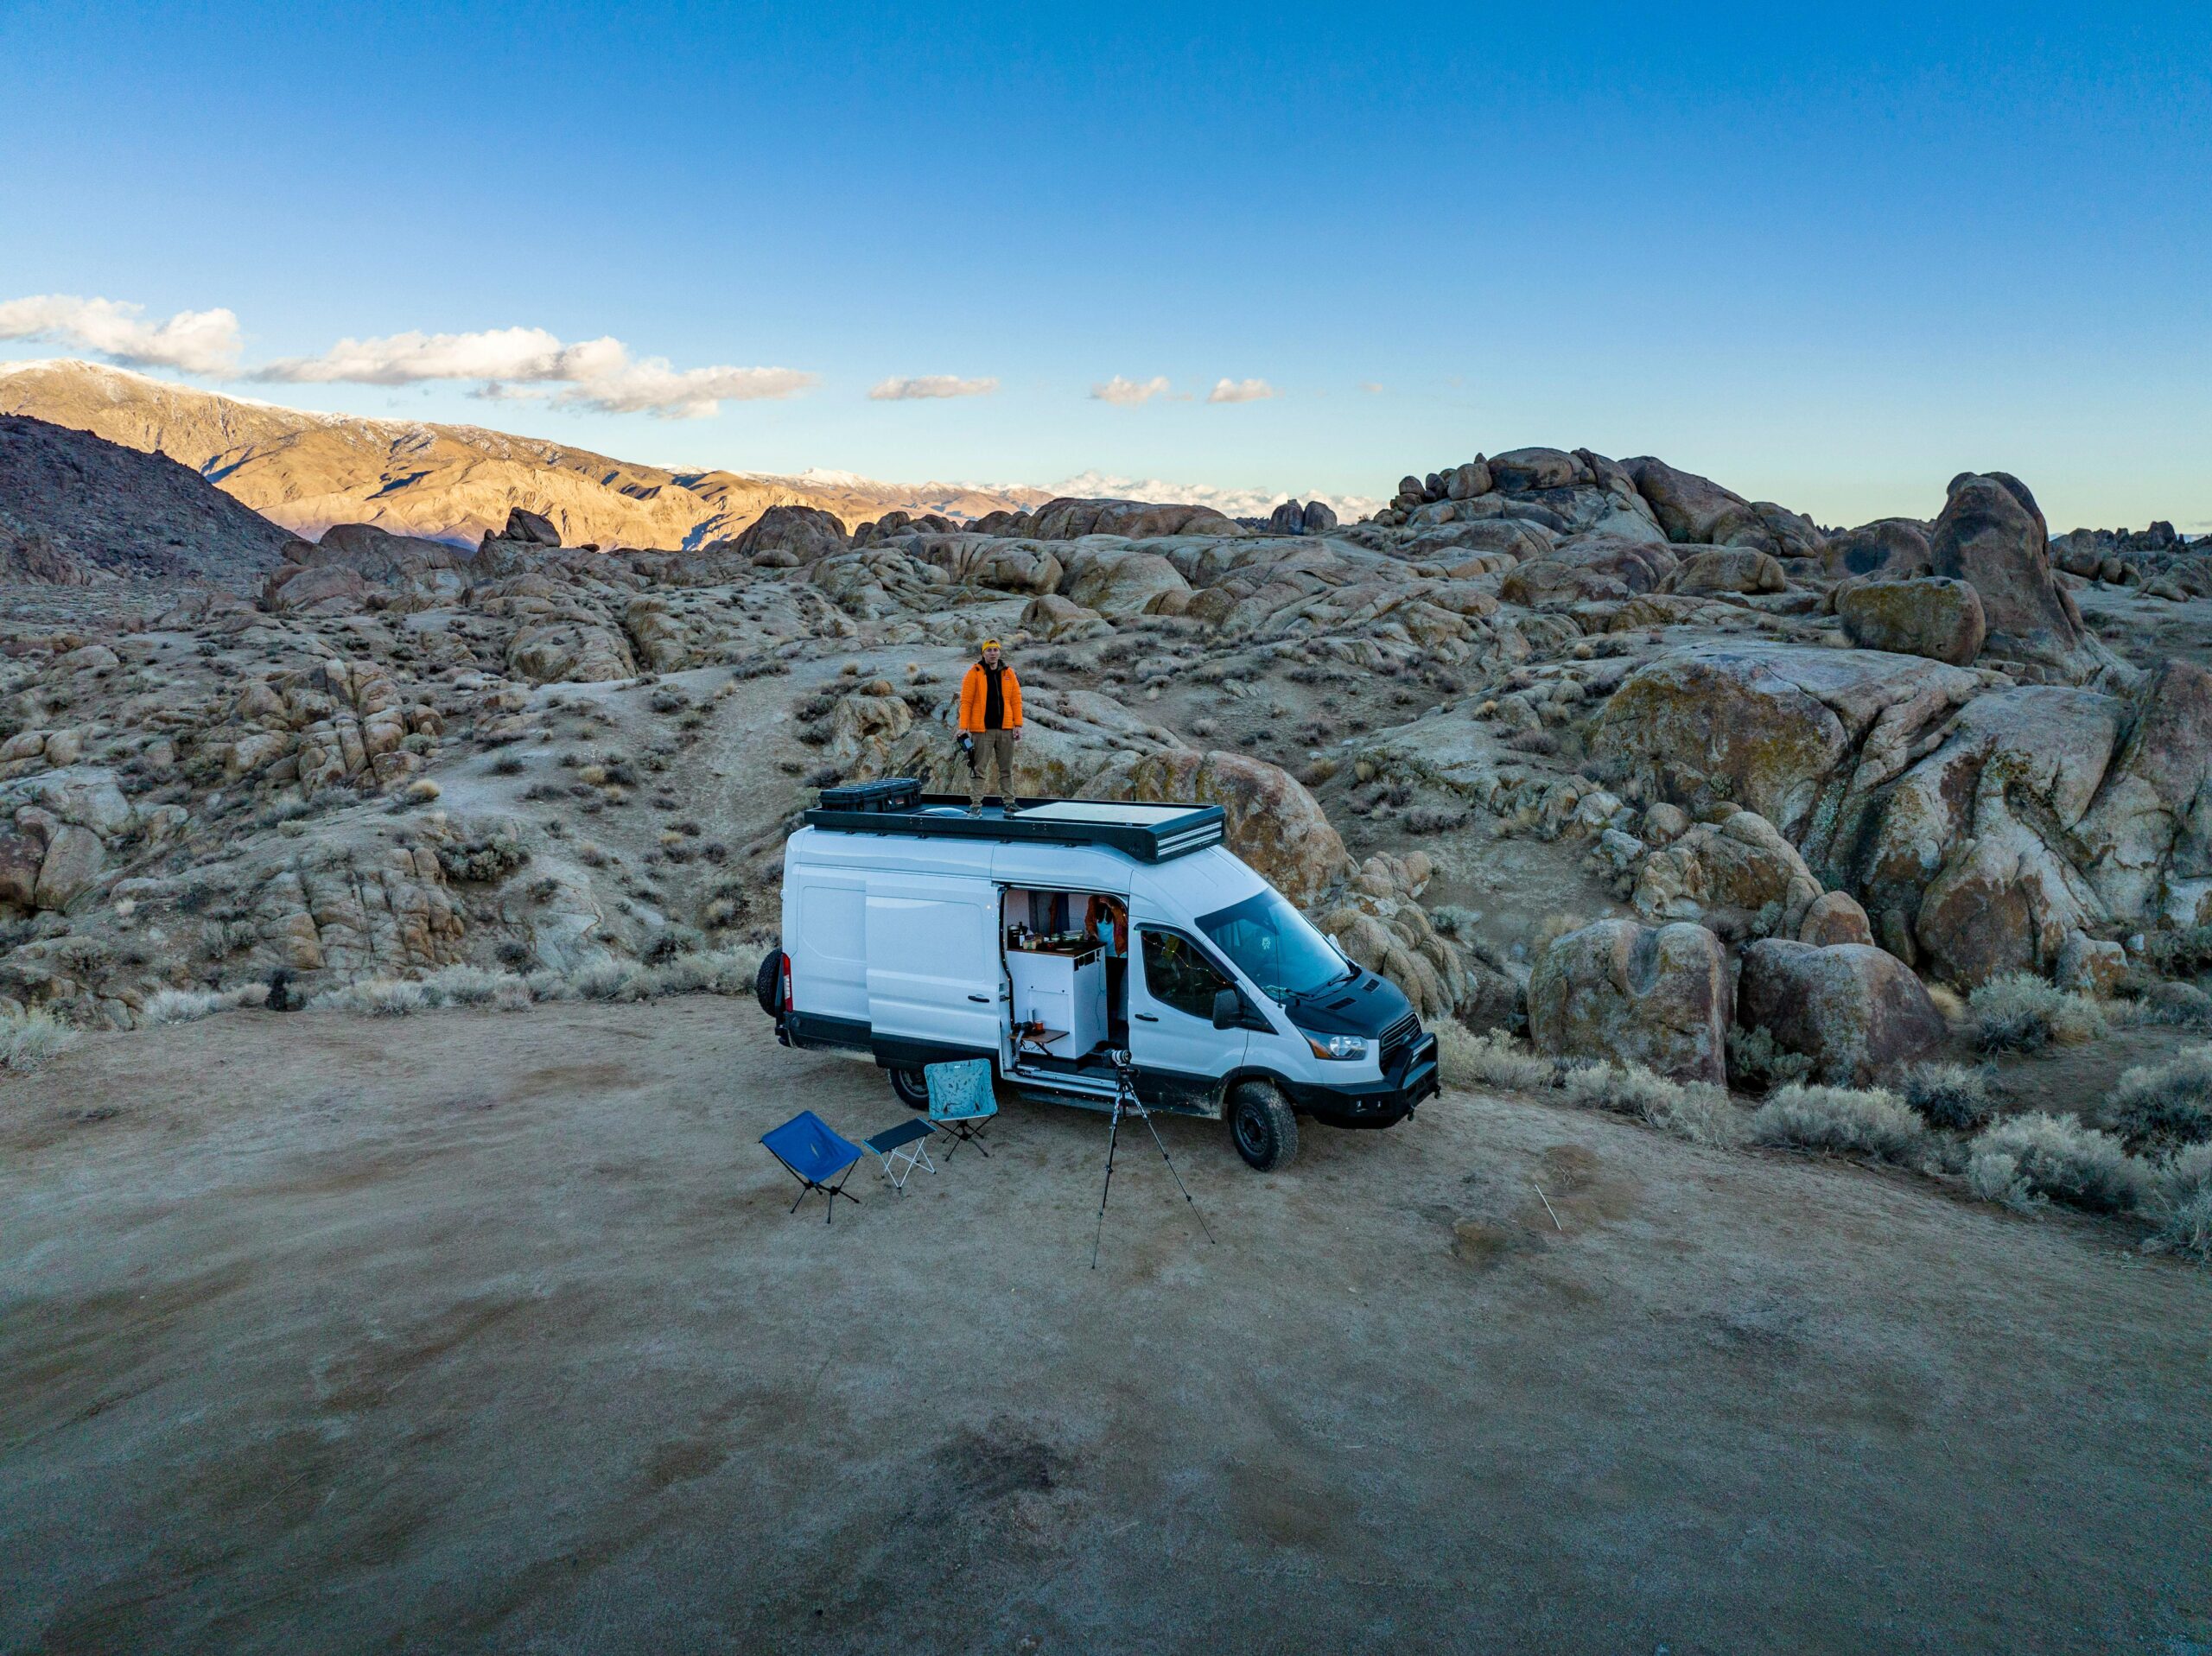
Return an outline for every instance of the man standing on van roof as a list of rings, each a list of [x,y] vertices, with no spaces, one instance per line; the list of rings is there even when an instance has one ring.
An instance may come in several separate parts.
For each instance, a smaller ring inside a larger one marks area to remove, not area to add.
[[[1010,809],[1014,799],[1014,744],[1020,739],[1023,720],[1020,683],[1013,669],[1003,663],[999,640],[985,640],[979,661],[969,667],[962,682],[958,712],[960,730],[971,744],[970,815],[979,815],[987,790],[985,779],[986,768],[995,771],[998,793]]]

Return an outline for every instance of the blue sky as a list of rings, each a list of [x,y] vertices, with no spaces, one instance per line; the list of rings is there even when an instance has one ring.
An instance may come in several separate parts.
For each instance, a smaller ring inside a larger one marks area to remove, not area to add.
[[[1548,7],[839,6],[423,9],[0,3],[0,302],[53,295],[236,316],[235,358],[194,382],[308,407],[485,422],[657,462],[1047,483],[1082,472],[1302,492],[1388,494],[1400,474],[1529,442],[1649,453],[1833,522],[1936,511],[1953,473],[1997,466],[2026,478],[2057,526],[2172,520],[2212,530],[2212,7],[2181,6]],[[445,371],[456,350],[389,346],[395,336],[489,334],[537,374],[493,403]],[[725,375],[705,383],[787,394],[717,399],[707,417],[670,418],[659,358],[671,370],[786,368],[807,383]],[[78,354],[61,311],[21,311],[4,357]],[[870,399],[888,378],[995,380],[983,394]],[[1093,396],[1116,378],[1168,387],[1141,403]],[[1262,382],[1272,396],[1209,403],[1222,380]],[[586,367],[554,350],[613,339]]]

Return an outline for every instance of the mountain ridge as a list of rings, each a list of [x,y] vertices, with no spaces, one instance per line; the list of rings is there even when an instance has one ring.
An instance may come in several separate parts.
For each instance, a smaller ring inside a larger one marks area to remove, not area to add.
[[[263,517],[312,540],[337,523],[366,522],[395,532],[471,545],[519,505],[550,517],[571,545],[690,548],[740,533],[774,504],[807,505],[830,511],[849,527],[894,510],[964,517],[1042,504],[1050,490],[938,483],[897,484],[825,472],[794,476],[641,465],[566,444],[481,427],[314,412],[205,390],[105,365],[61,358],[0,364],[0,411],[82,430],[124,447],[177,460]]]

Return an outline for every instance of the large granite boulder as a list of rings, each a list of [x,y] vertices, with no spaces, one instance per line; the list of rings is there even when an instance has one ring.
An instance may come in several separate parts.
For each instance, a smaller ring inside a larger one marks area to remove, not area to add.
[[[1829,537],[1823,554],[1827,574],[1839,579],[1866,578],[1903,580],[1927,574],[1931,568],[1931,555],[1925,525],[1909,518],[1880,519]]]
[[[1522,562],[1506,574],[1498,593],[1507,602],[1534,607],[1568,605],[1595,600],[1618,600],[1660,589],[1675,572],[1677,561],[1668,546],[1604,536],[1592,536],[1566,542]]]
[[[1855,776],[1854,762],[1886,757],[1928,723],[1971,698],[1981,686],[1974,674],[1922,658],[1785,644],[1698,644],[1669,653],[1635,669],[1609,700],[1592,734],[1592,752],[1601,759],[1624,761],[1650,797],[1681,805],[1697,815],[1723,801],[1756,811],[1801,847],[1820,807],[1832,810]]]
[[[1751,502],[1706,478],[1676,469],[1651,456],[1641,456],[1621,462],[1669,540],[1673,542],[1720,546],[1746,546],[1777,555],[1784,552],[1783,545]]]
[[[734,539],[732,553],[763,568],[794,568],[847,550],[850,543],[842,522],[832,513],[817,508],[798,505],[772,505]]]
[[[1666,592],[1693,596],[1722,593],[1742,594],[1767,594],[1783,593],[1789,586],[1785,571],[1777,557],[1747,546],[1711,547],[1688,553],[1666,584]]]
[[[1726,920],[1729,933],[1795,931],[1821,889],[1796,847],[1764,817],[1740,809],[1719,822],[1693,825],[1644,860],[1631,900],[1639,913],[1652,920]]]
[[[1167,594],[1189,593],[1189,584],[1168,559],[1156,553],[1122,548],[1077,562],[1062,581],[1061,595],[1083,606],[1110,617],[1133,616],[1159,608]]]
[[[1911,969],[1883,949],[1855,942],[1821,947],[1779,938],[1755,941],[1744,953],[1737,993],[1736,1021],[1742,1027],[1766,1031],[1782,1050],[1812,1059],[1814,1079],[1827,1084],[1863,1088],[1939,1047],[1948,1034],[1943,1018]]]
[[[1528,989],[1532,1036],[1538,1050],[1556,1056],[1637,1063],[1677,1080],[1725,1083],[1728,998],[1726,960],[1718,937],[1701,926],[1681,923],[1652,928],[1617,918],[1597,923],[1555,940],[1538,960]]]
[[[1986,633],[1984,607],[1976,588],[1965,581],[1944,577],[1854,581],[1836,592],[1835,605],[1847,637],[1859,648],[1921,657],[1962,667],[1971,665],[1981,651]]]
[[[1072,540],[1096,533],[1135,539],[1189,535],[1235,537],[1250,533],[1243,526],[1212,507],[1184,504],[1159,504],[1116,499],[1059,498],[1011,519],[999,532],[1044,540]]]
[[[2089,633],[2071,596],[2058,585],[2050,562],[2047,524],[2027,485],[2006,473],[1966,474],[1952,479],[1947,503],[1930,538],[1932,572],[1970,582],[1978,592],[1987,624],[1987,647],[1992,653],[2047,667],[2071,683],[2086,683],[2120,669],[2120,663]]]

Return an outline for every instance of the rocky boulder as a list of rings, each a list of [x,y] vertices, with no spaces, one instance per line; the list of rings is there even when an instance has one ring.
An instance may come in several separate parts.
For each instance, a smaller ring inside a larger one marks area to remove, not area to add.
[[[1972,698],[1981,686],[1974,674],[1921,658],[1784,644],[1694,644],[1636,668],[1605,704],[1591,740],[1595,757],[1625,762],[1651,799],[1669,801],[1700,815],[1715,803],[1732,803],[1755,811],[1801,846],[1821,806],[1831,815],[1857,773],[1854,759],[1902,764],[1904,746],[1931,722]]]
[[[1924,657],[1962,667],[1971,665],[1980,654],[1987,631],[1983,606],[1975,587],[1946,576],[1915,579],[1853,581],[1836,592],[1835,607],[1853,643],[1859,648]]]
[[[1648,920],[1709,920],[1732,936],[1796,931],[1821,889],[1796,847],[1764,817],[1740,809],[1719,822],[1694,825],[1644,860],[1631,902]]]
[[[1782,542],[1766,524],[1751,502],[1706,478],[1678,470],[1651,456],[1641,456],[1621,462],[1669,539],[1672,542],[1719,546],[1746,546],[1777,555],[1785,551]]]
[[[496,538],[540,547],[557,549],[563,545],[561,534],[548,517],[517,506],[512,508],[503,530]]]
[[[1689,553],[1668,581],[1664,589],[1670,593],[1693,596],[1720,593],[1752,594],[1781,593],[1788,588],[1788,580],[1783,566],[1775,556],[1747,546],[1713,547]]]
[[[1168,559],[1156,553],[1116,547],[1076,561],[1062,582],[1061,595],[1081,606],[1112,618],[1131,616],[1159,609],[1168,594],[1190,593],[1189,584]]]
[[[1701,926],[1681,923],[1656,927],[1616,919],[1603,921],[1557,939],[1544,951],[1531,976],[1528,994],[1531,1032],[1537,1050],[1554,1056],[1637,1063],[1674,1079],[1725,1084],[1728,993],[1727,961],[1718,937]]]
[[[731,548],[734,554],[763,568],[795,568],[847,549],[849,543],[842,522],[830,511],[801,505],[770,506],[762,516],[737,536]]]
[[[1116,499],[1058,498],[1012,520],[1001,532],[1044,540],[1071,540],[1098,533],[1136,539],[1187,535],[1235,537],[1247,535],[1245,528],[1214,508],[1185,504],[1158,504]]]
[[[1744,953],[1737,993],[1736,1022],[1743,1027],[1766,1031],[1782,1050],[1812,1059],[1814,1079],[1832,1085],[1866,1087],[1941,1046],[1948,1033],[1945,1020],[1911,969],[1885,950],[1856,942],[1819,947],[1781,938],[1756,941]]]
[[[1932,556],[1925,525],[1910,518],[1879,519],[1828,538],[1823,556],[1827,574],[1840,579],[1870,577],[1888,580],[1909,579],[1929,574]]]
[[[1991,652],[2050,668],[2072,683],[2089,682],[2120,665],[2088,631],[2071,597],[2058,585],[2050,562],[2047,526],[2031,492],[2018,479],[2004,473],[1966,474],[1952,479],[1947,503],[1930,538],[1933,573],[1970,582],[1977,591],[1986,619]]]
[[[1594,536],[1562,543],[1536,557],[1527,559],[1507,573],[1498,592],[1503,600],[1534,608],[1568,605],[1591,600],[1618,600],[1660,589],[1675,572],[1676,560],[1667,546]]]

